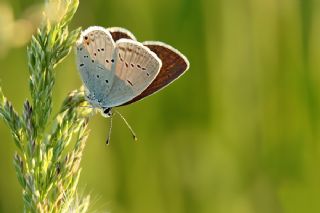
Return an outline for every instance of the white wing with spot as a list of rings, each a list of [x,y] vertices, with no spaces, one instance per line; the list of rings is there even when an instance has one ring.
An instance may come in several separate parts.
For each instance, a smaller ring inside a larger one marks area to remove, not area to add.
[[[97,101],[101,102],[110,91],[113,82],[115,69],[113,68],[115,65],[115,61],[113,57],[115,49],[115,44],[109,31],[101,27],[90,27],[82,33],[80,38],[77,43],[76,49],[77,59],[77,65],[79,69],[81,78],[88,91],[89,95],[92,95]]]
[[[116,42],[116,47],[114,52],[115,64],[114,71],[115,69],[115,74],[112,87],[109,93],[106,98],[104,105],[108,107],[113,107],[118,106],[132,99],[143,92],[152,82],[158,74],[162,65],[162,63],[158,56],[140,43],[132,40],[126,39],[121,39]]]

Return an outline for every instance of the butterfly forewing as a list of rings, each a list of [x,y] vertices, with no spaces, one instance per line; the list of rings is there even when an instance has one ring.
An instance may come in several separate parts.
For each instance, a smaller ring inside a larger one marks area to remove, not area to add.
[[[158,74],[161,67],[161,61],[156,54],[151,51],[140,43],[132,40],[126,39],[121,39],[116,42],[116,48],[114,53],[115,63],[115,76],[113,84],[111,89],[106,99],[107,103],[105,104],[109,107],[113,107],[118,106],[127,102],[131,100],[143,92],[154,80]]]
[[[160,90],[175,80],[185,72],[189,67],[189,62],[186,57],[177,50],[170,46],[161,42],[154,42],[144,42],[143,44],[156,54],[160,58],[162,62],[162,66],[159,73],[156,77],[154,81],[139,95],[124,104],[125,105],[135,102]]]
[[[91,27],[82,33],[81,37],[77,43],[77,63],[80,73],[80,75],[86,87],[90,94],[94,96],[98,101],[102,101],[109,92],[110,92],[114,77],[114,69],[113,69],[115,62],[113,58],[113,54],[115,49],[115,44],[109,32],[103,28],[97,27]]]

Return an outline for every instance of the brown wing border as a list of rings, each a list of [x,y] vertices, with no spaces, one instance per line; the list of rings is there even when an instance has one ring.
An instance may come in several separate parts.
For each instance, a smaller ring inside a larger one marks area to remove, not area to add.
[[[149,41],[141,43],[147,47],[153,52],[160,58],[162,62],[162,66],[159,73],[155,79],[142,93],[126,103],[122,104],[122,106],[130,104],[140,100],[150,95],[159,91],[177,79],[189,69],[190,64],[187,58],[180,52],[176,49],[169,45],[162,42],[154,41]]]
[[[111,28],[106,28],[110,33],[114,41],[115,42],[123,38],[127,39],[131,39],[132,40],[137,41],[136,37],[128,30],[124,28],[118,27],[109,27]]]

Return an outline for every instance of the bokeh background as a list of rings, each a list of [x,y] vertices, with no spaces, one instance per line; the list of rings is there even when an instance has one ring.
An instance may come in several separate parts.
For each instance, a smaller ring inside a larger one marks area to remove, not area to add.
[[[140,102],[119,109],[135,129],[140,140],[134,143],[124,123],[118,117],[114,121],[111,145],[106,148],[105,141],[109,121],[97,114],[90,123],[91,132],[82,163],[83,168],[80,187],[84,194],[90,193],[92,198],[91,212],[137,213],[219,213],[320,212],[320,26],[320,2],[312,0],[165,0],[158,1],[138,0],[94,0],[86,1],[82,0],[78,11],[72,23],[72,27],[97,25],[106,26],[122,26],[133,32],[139,40],[161,40],[177,48],[189,58],[192,67],[184,76],[161,92]],[[25,99],[29,98],[26,53],[26,46],[39,21],[42,0],[0,0],[0,83],[6,95],[20,112]],[[12,161],[15,147],[8,130],[1,121],[0,131],[0,212],[22,212],[21,189],[16,178]],[[57,79],[54,94],[55,111],[57,110],[67,93],[81,85],[73,52],[57,69]]]

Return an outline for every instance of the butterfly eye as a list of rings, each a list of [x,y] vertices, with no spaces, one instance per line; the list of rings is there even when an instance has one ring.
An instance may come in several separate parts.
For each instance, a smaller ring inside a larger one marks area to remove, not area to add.
[[[111,115],[111,108],[105,108],[104,110],[103,108],[103,113],[107,115]]]

